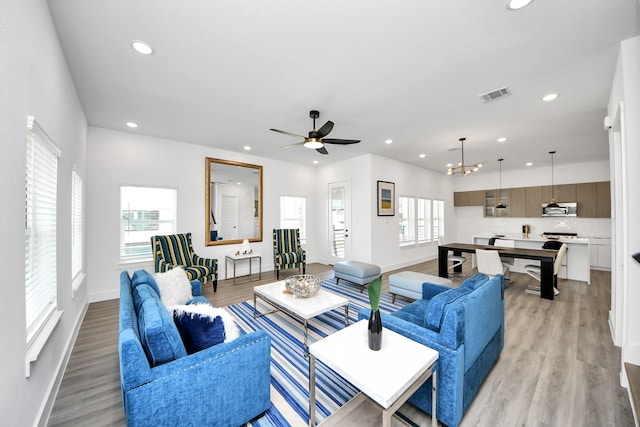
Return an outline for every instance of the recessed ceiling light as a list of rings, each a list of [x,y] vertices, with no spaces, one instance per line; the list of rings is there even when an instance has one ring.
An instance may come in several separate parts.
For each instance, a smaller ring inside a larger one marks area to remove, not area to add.
[[[137,128],[138,126],[138,124],[134,122],[127,122],[126,125],[130,128]]]
[[[558,94],[556,93],[551,93],[542,97],[542,100],[546,102],[549,102],[554,100],[558,98]]]
[[[318,164],[319,163],[318,160],[314,160],[313,163],[314,164]]]
[[[532,162],[528,162],[524,165],[528,166],[532,166],[534,164]]]
[[[525,7],[526,6],[532,2],[534,0],[510,0],[507,5],[508,10],[518,10]]]
[[[498,142],[502,143],[507,141],[507,138],[505,137],[501,137],[497,139],[497,143]]]
[[[141,54],[145,55],[149,55],[153,53],[154,51],[152,47],[147,43],[143,41],[137,40],[135,40],[131,42],[131,44],[134,49]]]
[[[393,141],[390,139],[388,139],[384,141],[386,142],[384,143],[388,144],[392,144]]]
[[[244,150],[248,151],[252,149],[251,148],[250,146],[244,146]]]
[[[421,158],[425,158],[426,156],[427,155],[423,153],[418,156]]]

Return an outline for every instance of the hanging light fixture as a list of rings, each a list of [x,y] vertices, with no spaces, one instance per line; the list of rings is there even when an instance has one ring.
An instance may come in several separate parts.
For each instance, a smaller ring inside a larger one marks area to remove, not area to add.
[[[551,188],[552,195],[551,202],[546,206],[549,207],[559,207],[558,203],[556,203],[554,195],[554,160],[553,162],[555,152],[557,151],[550,151],[549,153],[551,156],[551,179],[552,183]]]
[[[461,173],[462,175],[466,175],[471,173],[476,172],[483,166],[482,163],[478,163],[471,165],[465,165],[464,160],[464,142],[467,138],[460,138],[459,140],[461,143],[461,161],[457,167],[450,167],[447,171],[447,175],[453,175],[457,173]]]
[[[499,182],[499,186],[498,197],[499,203],[494,207],[497,209],[507,209],[507,205],[505,205],[502,201],[501,192],[502,188],[501,183],[501,165],[503,160],[502,158],[498,159],[498,160],[500,168],[499,173],[499,178],[500,176]]]

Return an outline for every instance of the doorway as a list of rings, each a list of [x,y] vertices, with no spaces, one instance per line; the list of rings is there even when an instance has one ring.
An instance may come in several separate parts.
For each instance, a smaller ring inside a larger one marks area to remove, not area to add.
[[[329,220],[329,263],[332,264],[346,259],[350,251],[350,241],[349,237],[350,233],[350,189],[348,181],[341,181],[343,182],[331,183],[328,186],[329,210],[328,214]]]

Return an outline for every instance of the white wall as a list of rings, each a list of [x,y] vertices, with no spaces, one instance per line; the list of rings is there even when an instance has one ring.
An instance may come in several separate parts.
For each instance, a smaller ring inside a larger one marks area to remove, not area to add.
[[[135,269],[143,268],[153,271],[153,262],[133,264],[119,264],[120,227],[119,200],[120,185],[130,185],[175,188],[178,192],[178,233],[191,232],[194,249],[198,255],[218,259],[220,279],[225,277],[225,254],[233,253],[240,245],[205,246],[205,156],[263,165],[263,241],[252,243],[252,249],[262,255],[262,269],[273,269],[272,228],[279,228],[279,199],[281,195],[306,197],[308,222],[311,226],[318,221],[315,188],[315,168],[255,157],[242,152],[232,152],[182,142],[144,136],[96,127],[89,127],[88,158],[89,173],[88,188],[88,281],[90,301],[119,298],[119,273],[127,269],[131,274]],[[315,244],[317,237],[315,227],[309,226],[307,232],[307,252],[308,262],[314,262],[318,250]],[[238,275],[245,274],[244,265],[238,264]]]
[[[448,176],[382,157],[370,154],[319,168],[317,193],[322,197],[327,193],[328,184],[332,182],[347,181],[351,184],[351,251],[346,258],[378,264],[384,272],[432,259],[437,256],[437,243],[399,249],[399,220],[397,215],[390,217],[377,217],[377,181],[395,182],[396,203],[399,196],[411,196],[445,200],[445,235],[454,237],[455,221],[447,221],[447,218],[453,218],[453,185]],[[318,226],[326,236],[328,232],[328,208],[323,198],[323,221]],[[322,239],[323,245],[320,252],[325,254],[329,252],[327,239]]]
[[[87,122],[68,71],[45,0],[0,1],[0,133],[2,141],[2,154],[0,158],[0,186],[3,199],[0,205],[0,232],[3,242],[0,248],[3,270],[2,287],[0,337],[3,349],[0,353],[0,412],[4,426],[28,426],[48,417],[50,391],[57,388],[58,374],[64,369],[65,351],[73,338],[86,306],[87,291],[83,284],[73,299],[71,288],[71,171],[74,163],[80,176],[86,179],[86,136]],[[31,364],[31,376],[25,379],[26,334],[25,330],[24,249],[25,147],[27,115],[32,115],[63,152],[58,167],[58,225],[57,266],[58,304],[64,313],[36,362]]]
[[[631,259],[631,254],[640,252],[640,224],[637,220],[640,209],[640,200],[637,185],[640,180],[640,172],[637,167],[640,156],[640,83],[640,36],[622,42],[608,109],[609,117],[615,119],[621,101],[624,105],[624,119],[622,123],[622,141],[612,141],[612,149],[622,152],[621,163],[623,172],[620,181],[614,176],[615,195],[620,195],[615,201],[616,221],[622,223],[622,235],[614,235],[614,248],[619,245],[620,251],[614,258],[612,275],[615,279],[612,291],[612,309],[616,310],[611,317],[614,338],[622,337],[622,361],[640,365],[640,330],[637,326],[640,322],[640,313],[637,309],[640,299],[640,288],[637,281],[640,276],[640,264]],[[624,383],[627,379],[623,368],[621,374]]]

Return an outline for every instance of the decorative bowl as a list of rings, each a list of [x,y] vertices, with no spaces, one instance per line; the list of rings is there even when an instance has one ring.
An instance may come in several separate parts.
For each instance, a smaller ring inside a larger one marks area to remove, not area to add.
[[[302,298],[307,298],[316,294],[321,287],[321,278],[316,275],[306,275],[297,275],[289,277],[285,279],[285,287],[287,291],[292,292],[296,296]]]

